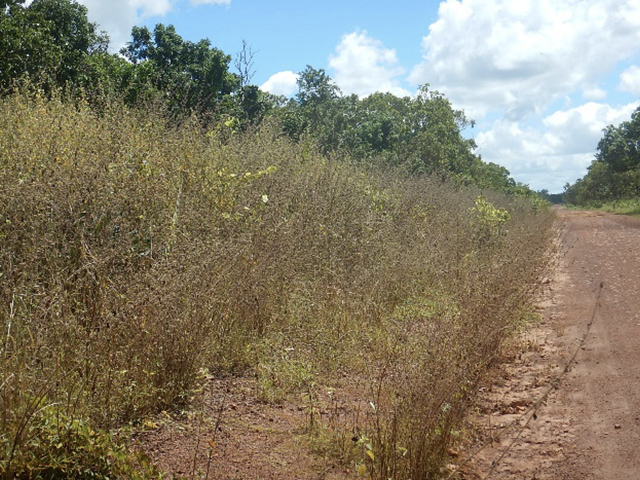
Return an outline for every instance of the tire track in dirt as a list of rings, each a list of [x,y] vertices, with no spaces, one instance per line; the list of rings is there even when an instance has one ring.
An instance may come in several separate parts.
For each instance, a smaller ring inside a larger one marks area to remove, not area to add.
[[[484,389],[478,412],[469,425],[475,439],[461,459],[460,478],[479,479],[606,479],[640,479],[640,221],[631,218],[591,212],[568,211],[560,209],[558,221],[560,228],[560,257],[553,276],[545,287],[541,303],[542,322],[522,336],[511,351],[512,359],[495,370],[495,383]],[[545,402],[535,409],[535,403],[544,396]]]

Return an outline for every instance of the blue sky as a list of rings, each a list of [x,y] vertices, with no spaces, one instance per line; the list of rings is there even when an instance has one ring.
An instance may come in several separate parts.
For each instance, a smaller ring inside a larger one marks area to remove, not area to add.
[[[254,81],[259,84],[266,82],[271,75],[280,71],[300,72],[307,64],[326,69],[328,55],[333,51],[345,33],[366,30],[372,37],[394,46],[407,64],[418,63],[421,55],[420,42],[430,14],[433,19],[437,13],[437,2],[432,4],[413,1],[399,1],[381,15],[374,2],[364,1],[325,0],[321,2],[233,0],[228,6],[212,5],[190,6],[187,2],[179,3],[172,13],[163,18],[154,18],[144,22],[151,27],[156,20],[174,24],[178,32],[185,38],[192,39],[209,38],[215,46],[230,54],[234,54],[240,49],[242,38],[255,50],[256,72]],[[402,26],[402,35],[397,35],[397,29],[388,28],[390,24]]]
[[[89,8],[89,17],[110,33],[114,50],[128,40],[132,25],[174,24],[181,37],[195,41],[206,38],[227,54],[235,55],[245,39],[255,53],[253,82],[276,94],[294,95],[296,74],[308,65],[325,69],[345,93],[369,94],[375,91],[389,91],[398,95],[412,95],[424,82],[446,94],[456,108],[463,109],[478,125],[466,134],[476,139],[482,159],[506,166],[516,179],[534,188],[560,192],[564,184],[583,176],[593,157],[603,127],[627,120],[640,103],[640,2],[636,0],[455,0],[437,1],[327,0],[320,2],[282,0],[78,0]]]

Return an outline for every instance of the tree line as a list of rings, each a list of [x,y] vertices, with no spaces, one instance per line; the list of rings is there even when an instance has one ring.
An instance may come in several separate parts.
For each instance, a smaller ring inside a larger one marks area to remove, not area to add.
[[[461,110],[455,110],[443,94],[423,85],[414,97],[399,97],[389,93],[375,93],[364,98],[343,94],[324,70],[308,66],[298,76],[298,93],[290,99],[273,95],[250,83],[253,53],[244,45],[235,62],[237,73],[231,69],[232,57],[212,45],[207,38],[194,43],[183,39],[172,25],[157,24],[153,30],[138,26],[132,28],[131,39],[118,55],[109,53],[109,36],[88,20],[86,7],[73,0],[35,0],[27,6],[25,0],[0,0],[0,94],[7,96],[26,81],[48,93],[60,91],[70,94],[81,92],[88,101],[98,106],[107,99],[116,98],[132,106],[160,102],[175,121],[195,116],[206,126],[223,125],[235,132],[257,127],[264,122],[277,122],[283,133],[295,140],[307,139],[313,141],[325,154],[345,156],[359,162],[373,163],[400,168],[411,174],[436,174],[451,178],[462,184],[519,195],[533,194],[527,186],[514,181],[507,169],[497,164],[484,162],[476,152],[475,141],[463,137],[463,131],[474,126]]]
[[[604,129],[603,136],[598,144],[595,157],[588,169],[588,173],[573,184],[566,184],[563,198],[566,203],[581,205],[599,204],[607,201],[636,198],[640,197],[640,106],[633,113],[630,120],[622,122],[619,126],[609,125]]]

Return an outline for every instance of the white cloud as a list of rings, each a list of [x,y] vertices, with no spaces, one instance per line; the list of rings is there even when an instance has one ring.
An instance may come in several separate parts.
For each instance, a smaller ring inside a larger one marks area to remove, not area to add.
[[[260,88],[261,90],[269,92],[275,95],[282,95],[290,98],[298,89],[297,84],[298,75],[290,71],[284,71],[272,75]]]
[[[606,99],[608,95],[607,91],[597,86],[593,85],[588,85],[583,88],[582,93],[583,98],[587,100],[601,100]]]
[[[329,56],[329,67],[335,71],[333,78],[343,92],[348,94],[353,93],[363,96],[376,92],[390,92],[399,96],[411,95],[408,91],[401,87],[398,77],[405,73],[404,69],[398,65],[398,59],[395,50],[385,48],[382,42],[369,36],[366,31],[345,34],[336,49],[336,53]]]
[[[631,66],[624,71],[620,76],[620,81],[619,88],[624,91],[640,96],[640,67],[636,66]]]
[[[413,69],[410,78],[416,84],[427,83],[445,93],[457,107],[464,108],[471,117],[480,118],[492,111],[501,112],[509,121],[520,121],[532,114],[541,114],[553,101],[577,90],[582,90],[589,99],[600,99],[604,93],[593,89],[594,81],[611,70],[619,61],[629,58],[637,49],[640,39],[640,2],[636,0],[447,0],[440,3],[438,20],[430,26],[429,34],[423,39],[423,61]]]
[[[627,104],[619,108],[615,108],[605,104],[593,102],[589,102],[577,107],[566,110],[557,111],[545,118],[543,122],[546,127],[552,129],[588,130],[592,134],[600,135],[602,130],[608,125],[613,124],[618,124],[630,118],[631,114],[638,105],[637,102]]]
[[[92,22],[96,22],[101,30],[106,30],[110,37],[110,47],[112,51],[117,51],[130,40],[131,28],[147,18],[152,17],[162,17],[171,11],[178,0],[77,0],[88,8],[88,17]],[[195,6],[206,4],[230,5],[231,0],[190,0],[191,4]]]
[[[476,141],[479,146],[479,152],[485,161],[490,161],[505,166],[516,179],[525,179],[536,191],[545,188],[553,192],[560,192],[566,182],[573,183],[578,178],[583,176],[594,157],[597,145],[602,136],[602,129],[611,124],[617,124],[629,118],[640,102],[635,102],[616,108],[601,103],[589,102],[574,108],[557,111],[543,119],[541,127],[537,128],[503,118],[494,122],[490,130],[477,134]]]

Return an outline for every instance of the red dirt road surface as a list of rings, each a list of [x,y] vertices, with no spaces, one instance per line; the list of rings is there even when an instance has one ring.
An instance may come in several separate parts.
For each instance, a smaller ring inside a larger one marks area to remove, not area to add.
[[[559,254],[555,272],[543,281],[545,291],[540,304],[542,322],[522,337],[511,360],[497,369],[497,382],[484,389],[481,406],[470,427],[475,433],[475,441],[458,459],[460,477],[470,479],[525,479],[529,480],[640,479],[640,220],[595,212],[561,210],[559,214]]]

